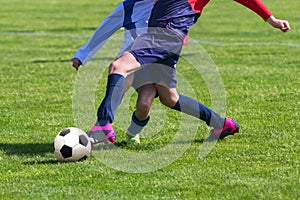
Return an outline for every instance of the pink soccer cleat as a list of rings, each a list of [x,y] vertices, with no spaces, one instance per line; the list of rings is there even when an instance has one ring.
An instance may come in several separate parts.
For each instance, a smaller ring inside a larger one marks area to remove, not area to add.
[[[234,134],[239,132],[240,126],[237,122],[229,118],[225,118],[224,124],[223,128],[219,130],[213,129],[211,131],[209,137],[204,140],[207,141],[211,141],[222,140],[226,137],[230,135],[234,135]]]
[[[116,135],[112,126],[110,123],[109,123],[104,126],[96,126],[98,125],[93,126],[89,132],[87,133],[90,138],[92,144],[96,144],[101,142],[108,143],[110,142],[113,143],[116,141]]]

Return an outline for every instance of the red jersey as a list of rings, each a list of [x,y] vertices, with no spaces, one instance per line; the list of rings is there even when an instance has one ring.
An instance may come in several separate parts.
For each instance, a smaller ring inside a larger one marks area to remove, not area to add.
[[[155,5],[152,13],[153,17],[159,20],[163,20],[185,16],[192,15],[196,13],[201,14],[204,8],[209,2],[211,0],[158,0],[158,1]],[[236,1],[252,10],[259,15],[265,20],[272,15],[271,13],[267,8],[261,1],[262,0],[234,0]]]

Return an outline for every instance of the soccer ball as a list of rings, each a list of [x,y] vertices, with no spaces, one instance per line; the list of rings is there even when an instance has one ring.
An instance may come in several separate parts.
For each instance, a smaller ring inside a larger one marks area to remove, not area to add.
[[[72,127],[63,130],[58,133],[54,140],[54,153],[56,157],[57,160],[61,162],[73,162],[77,161],[84,160],[90,155],[91,151],[91,144],[90,140],[88,136],[85,132],[80,129]]]

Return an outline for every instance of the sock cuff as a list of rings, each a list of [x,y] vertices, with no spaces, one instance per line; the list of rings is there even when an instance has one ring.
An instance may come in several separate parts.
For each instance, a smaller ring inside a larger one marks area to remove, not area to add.
[[[182,95],[179,94],[179,96],[178,100],[174,106],[170,108],[178,111],[181,111],[180,100],[180,99]]]
[[[147,125],[148,121],[150,120],[150,116],[148,116],[145,120],[141,121],[138,119],[137,118],[135,115],[135,111],[132,115],[132,121],[138,125],[143,127]]]
[[[125,82],[125,77],[123,75],[119,74],[109,74],[108,77],[108,85],[111,85],[120,86],[124,84],[123,82]]]
[[[146,120],[141,121],[136,118],[135,113],[133,113],[132,118],[131,124],[130,125],[128,129],[128,132],[133,135],[135,135],[141,132],[144,127],[144,125],[145,127],[150,119],[150,115]]]

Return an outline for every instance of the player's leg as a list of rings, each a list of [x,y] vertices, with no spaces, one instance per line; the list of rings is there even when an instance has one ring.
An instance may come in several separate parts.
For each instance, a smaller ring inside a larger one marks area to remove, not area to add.
[[[142,130],[147,124],[150,118],[149,114],[152,103],[157,93],[154,84],[148,84],[142,86],[138,88],[138,96],[136,104],[136,109],[134,113],[132,114],[132,118],[131,123],[127,131],[126,136],[126,140],[128,144],[138,144],[140,143],[139,134]]]
[[[139,88],[138,89],[138,96],[136,104],[136,109],[135,114],[136,118],[140,121],[144,121],[148,118],[149,118],[150,109],[154,98],[155,98],[157,92],[155,87],[154,84],[146,84],[148,85],[144,85]]]
[[[212,127],[219,129],[223,126],[224,120],[224,119],[202,104],[194,99],[191,98],[183,95],[178,94],[176,88],[168,88],[164,86],[160,85],[157,84],[156,86],[159,96],[161,103],[173,109],[190,115],[200,119],[206,122],[206,124]]]
[[[108,79],[107,81],[106,94],[98,110],[98,122],[100,126],[113,122],[115,113],[117,108],[121,102],[123,95],[125,84],[125,77],[136,69],[140,68],[140,65],[133,56],[129,52],[125,52],[120,58],[116,60],[110,65]]]
[[[196,100],[186,96],[177,93],[176,88],[168,88],[164,86],[156,84],[156,87],[161,103],[175,110],[182,112],[200,119],[206,122],[207,125],[214,128],[211,133],[208,139],[209,140],[223,139],[225,137],[229,135],[234,135],[234,133],[239,132],[239,124],[233,120],[229,118],[224,118],[212,110],[207,107]]]
[[[141,64],[144,66],[151,63],[158,63],[162,60],[162,64],[168,64],[163,61],[169,58],[177,62],[182,45],[182,37],[168,29],[150,29],[147,33],[137,38],[132,46],[132,50],[130,52],[126,52],[118,59],[111,64],[109,72],[105,97],[102,102],[98,110],[97,117],[97,123],[91,130],[102,131],[111,142],[113,142],[117,139],[111,124],[113,121],[116,110],[121,102],[124,90],[125,77],[129,74],[140,68]],[[191,17],[190,20],[194,20],[194,17]],[[169,63],[171,67],[174,63]],[[160,37],[164,35],[167,37]],[[160,23],[155,24],[159,25]]]
[[[101,103],[98,109],[97,116],[97,120],[95,126],[94,125],[89,133],[89,135],[93,143],[103,142],[108,142],[109,139],[113,144],[116,139],[116,135],[113,128],[111,124],[114,119],[115,113],[122,100],[125,84],[125,77],[135,70],[140,69],[140,63],[136,61],[135,57],[129,52],[125,52],[120,58],[115,61],[110,65],[109,72],[106,89],[106,93],[104,98]],[[102,136],[104,132],[105,137]],[[108,138],[105,140],[102,138]]]

